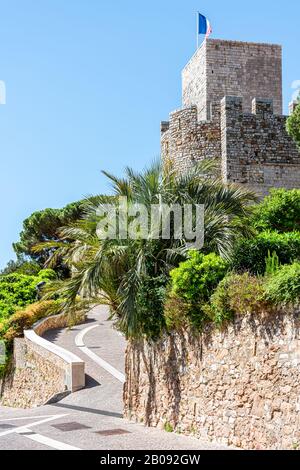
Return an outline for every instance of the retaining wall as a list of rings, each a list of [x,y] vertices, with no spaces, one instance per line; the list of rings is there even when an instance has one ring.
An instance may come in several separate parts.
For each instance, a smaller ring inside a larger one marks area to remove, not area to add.
[[[299,312],[279,312],[275,315],[264,317],[263,314],[254,316],[245,315],[238,318],[223,331],[210,326],[201,334],[193,335],[190,331],[174,332],[157,342],[131,342],[128,346],[126,356],[126,383],[124,389],[125,417],[150,426],[164,427],[167,423],[176,431],[201,438],[207,438],[226,445],[232,445],[248,449],[292,449],[300,446],[300,353]]]
[[[66,327],[68,322],[66,316],[62,314],[46,318],[35,324],[32,330],[24,330],[24,338],[18,338],[14,340],[14,358],[11,371],[3,381],[1,399],[1,405],[25,408],[42,405],[50,401],[58,401],[61,397],[84,388],[85,382],[84,362],[74,354],[48,341],[41,337],[45,332],[51,329]]]

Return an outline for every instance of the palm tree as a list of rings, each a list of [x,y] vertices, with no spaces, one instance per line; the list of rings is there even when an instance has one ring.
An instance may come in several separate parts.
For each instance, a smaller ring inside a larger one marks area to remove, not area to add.
[[[140,238],[134,239],[100,239],[97,229],[100,220],[99,209],[105,209],[107,197],[100,196],[87,201],[83,219],[72,225],[61,229],[62,240],[53,255],[62,257],[73,272],[72,278],[54,287],[65,299],[65,309],[72,309],[79,293],[91,303],[107,302],[110,306],[112,314],[127,337],[137,337],[143,334],[137,301],[137,295],[144,278],[151,277],[167,276],[170,270],[189,255],[190,245],[183,235],[180,239],[175,239],[173,226],[169,239],[164,239],[160,236],[154,240],[151,231],[146,239]],[[244,187],[222,183],[216,163],[212,161],[205,161],[180,176],[170,169],[162,168],[160,163],[155,163],[148,169],[141,173],[134,172],[131,168],[126,168],[124,178],[118,178],[104,171],[112,184],[115,200],[120,196],[127,196],[129,207],[134,204],[143,204],[150,213],[151,205],[171,204],[203,204],[205,209],[204,214],[204,252],[215,251],[223,257],[228,258],[235,242],[240,236],[247,236],[252,232],[248,220],[251,210],[251,205],[256,199],[255,194]],[[37,252],[46,246],[42,244],[36,247]],[[47,260],[50,266],[54,258]]]

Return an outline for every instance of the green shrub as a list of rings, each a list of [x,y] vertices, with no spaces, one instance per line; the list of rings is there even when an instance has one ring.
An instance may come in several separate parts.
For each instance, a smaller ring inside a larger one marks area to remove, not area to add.
[[[172,281],[172,291],[186,301],[199,302],[205,301],[209,297],[213,290],[226,273],[227,267],[227,263],[219,256],[214,253],[206,255],[193,249],[189,255],[189,259],[181,263],[178,268],[173,269],[170,273]]]
[[[0,338],[0,379],[4,376],[5,372],[7,358],[5,346],[5,344]],[[1,395],[1,390],[0,393]]]
[[[164,315],[167,329],[170,330],[174,329],[177,330],[184,328],[188,323],[193,323],[193,312],[195,312],[196,316],[199,315],[199,308],[194,308],[193,310],[193,305],[190,303],[188,303],[174,293],[174,292],[170,292],[166,297],[164,308]],[[189,320],[190,317],[192,320]]]
[[[25,309],[19,310],[8,318],[0,323],[0,339],[3,339],[9,345],[11,344],[14,338],[23,336],[24,329],[30,329],[34,323],[41,319],[51,315],[56,314],[60,312],[62,308],[62,301],[47,300],[49,301],[43,301],[37,302],[26,307]]]
[[[139,317],[139,322],[142,334],[143,334],[152,339],[156,339],[165,327],[165,320],[163,312],[166,292],[166,287],[168,280],[166,276],[162,275],[157,277],[144,276],[138,291],[136,299],[137,305],[137,310]]]
[[[293,113],[289,117],[287,120],[287,131],[297,144],[300,148],[300,106],[298,105],[295,109]],[[299,99],[298,97],[298,101],[299,103]]]
[[[237,314],[256,313],[260,313],[265,310],[270,308],[265,298],[265,293],[263,279],[253,276],[246,272],[242,274],[237,274],[233,273],[226,276],[219,284],[215,291],[212,295],[209,302],[204,308],[207,315],[216,323],[220,325],[232,319]]]
[[[203,309],[203,307],[208,300],[213,291],[220,281],[225,275],[227,271],[227,263],[219,256],[213,253],[206,255],[194,250],[190,252],[189,259],[181,263],[178,268],[173,269],[170,274],[172,281],[172,289],[173,301],[177,298],[181,299],[184,306],[182,313],[182,318],[186,317],[193,326],[200,328],[205,320],[207,320],[207,316]],[[168,322],[172,321],[172,314],[167,314]],[[167,305],[167,311],[171,311],[170,305]],[[174,320],[176,315],[173,315],[173,322]]]
[[[4,341],[6,348],[6,364],[0,364],[0,377],[5,375],[12,352],[12,347],[14,338],[21,337],[23,336],[24,329],[31,328],[36,321],[46,317],[60,312],[62,308],[62,302],[51,300],[49,301],[40,301],[28,306],[24,310],[19,310],[8,318],[4,319],[0,319],[0,341]]]
[[[273,252],[272,256],[269,251],[266,259],[265,260],[265,276],[273,275],[278,269],[280,266],[279,258],[276,252]]]
[[[167,421],[164,425],[164,430],[167,432],[172,433],[174,430],[173,426],[168,422]]]
[[[49,269],[45,269],[40,271],[38,275],[34,276],[16,273],[0,276],[0,322],[2,318],[7,318],[11,315],[18,309],[22,308],[34,302],[37,298],[37,292],[36,287],[38,283],[52,280],[56,278],[55,272]]]
[[[42,269],[38,274],[38,276],[37,276],[40,281],[56,280],[57,279],[57,275],[55,271],[51,269]]]
[[[273,275],[268,277],[265,283],[266,295],[269,300],[275,304],[285,304],[283,305],[292,304],[298,304],[300,297],[300,262],[296,262],[290,265],[281,266]]]
[[[276,253],[279,264],[288,264],[300,258],[300,232],[294,232],[280,233],[273,231],[267,231],[259,234],[255,237],[251,239],[242,239],[236,246],[233,253],[231,261],[232,269],[239,271],[248,271],[253,274],[264,275],[266,268],[266,261],[269,253]]]
[[[300,189],[287,190],[285,189],[272,189],[269,195],[265,197],[261,203],[254,207],[253,223],[258,230],[275,230],[279,232],[296,231],[300,231]]]
[[[11,315],[16,312],[17,307],[15,306],[11,303],[6,300],[0,300],[0,322],[1,320],[2,319],[7,318]]]
[[[5,376],[7,368],[8,359],[6,357],[6,363],[4,364],[0,364],[0,379]]]
[[[0,272],[0,275],[6,275],[11,274],[16,272],[20,274],[33,275],[37,275],[41,271],[41,267],[36,262],[27,260],[23,257],[20,256],[16,261],[12,260],[8,262],[6,267]]]

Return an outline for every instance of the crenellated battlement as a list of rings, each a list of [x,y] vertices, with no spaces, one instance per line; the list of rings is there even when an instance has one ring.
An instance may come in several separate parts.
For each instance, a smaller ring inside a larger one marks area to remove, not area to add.
[[[252,113],[262,117],[265,118],[274,114],[273,100],[271,99],[260,99],[254,98],[252,102]]]
[[[262,118],[266,118],[274,115],[273,99],[267,99],[255,98],[252,100],[252,104],[251,113],[245,112],[244,105],[244,101],[242,97],[234,96],[225,96],[221,101],[221,107],[228,113],[243,114],[249,114],[256,115]]]
[[[300,153],[297,146],[286,131],[286,116],[273,114],[273,100],[254,99],[252,103],[252,113],[245,113],[243,106],[243,100],[239,97],[225,97],[221,102],[221,143],[222,174],[224,181],[248,185],[260,194],[266,194],[271,187],[300,188]]]

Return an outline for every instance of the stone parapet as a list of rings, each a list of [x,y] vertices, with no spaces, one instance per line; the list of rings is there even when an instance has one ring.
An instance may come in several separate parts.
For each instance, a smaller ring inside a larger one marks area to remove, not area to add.
[[[276,187],[289,189],[300,188],[300,153],[298,147],[288,134],[286,128],[286,117],[273,114],[273,105],[272,100],[254,98],[252,102],[252,113],[245,112],[242,98],[238,97],[226,96],[221,102],[221,131],[223,180],[227,182],[245,184],[261,195],[267,194],[271,188]]]
[[[207,158],[220,159],[221,151],[220,107],[215,105],[211,107],[211,119],[206,121],[198,121],[198,111],[196,106],[176,111],[170,114],[169,123],[168,127],[163,131],[161,139],[162,153],[162,158],[164,162],[171,162],[175,170],[182,171],[187,170],[196,163],[202,161]]]

